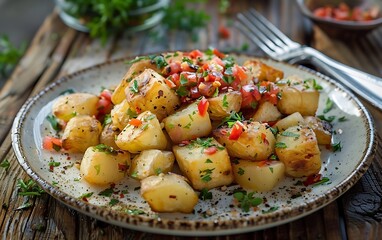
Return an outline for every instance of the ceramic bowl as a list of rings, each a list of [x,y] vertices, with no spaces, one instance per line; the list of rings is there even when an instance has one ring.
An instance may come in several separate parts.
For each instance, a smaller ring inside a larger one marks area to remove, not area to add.
[[[376,0],[297,0],[297,3],[302,13],[325,32],[328,36],[333,37],[345,38],[358,36],[362,36],[375,29],[382,26],[382,1]],[[313,14],[313,11],[318,8],[328,6],[337,7],[341,3],[345,3],[351,8],[355,7],[359,7],[363,10],[370,9],[371,7],[375,7],[379,8],[379,17],[373,20],[365,21],[346,21],[336,20],[333,18],[318,17]]]

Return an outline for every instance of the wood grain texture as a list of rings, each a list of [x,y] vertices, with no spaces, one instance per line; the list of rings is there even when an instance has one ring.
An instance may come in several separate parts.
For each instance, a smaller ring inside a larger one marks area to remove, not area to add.
[[[211,14],[211,20],[207,28],[197,30],[198,41],[192,41],[189,33],[181,31],[164,32],[160,26],[144,33],[126,34],[109,40],[103,47],[98,40],[91,40],[87,34],[77,32],[63,25],[56,13],[52,13],[44,22],[20,64],[14,72],[10,80],[0,91],[0,109],[3,113],[0,118],[0,161],[7,159],[10,163],[10,168],[6,171],[0,168],[0,233],[3,239],[154,239],[162,240],[173,239],[184,239],[184,237],[146,233],[122,228],[102,222],[74,211],[46,194],[41,197],[32,200],[33,206],[25,210],[15,210],[25,201],[23,197],[18,196],[16,184],[18,179],[29,179],[18,164],[11,147],[10,130],[14,116],[30,94],[35,94],[47,84],[65,75],[102,62],[123,57],[178,50],[206,49],[211,45],[225,51],[240,51],[248,43],[248,49],[244,52],[256,55],[264,54],[232,25],[236,13],[254,7],[296,42],[311,44],[336,59],[374,74],[381,74],[382,39],[382,31],[378,30],[365,38],[346,43],[329,39],[317,28],[310,29],[311,25],[303,19],[293,0],[279,1],[275,0],[265,1],[235,1],[224,15],[218,12],[219,1],[215,0],[199,6]],[[369,170],[361,180],[341,198],[322,209],[308,216],[283,225],[255,232],[234,235],[213,237],[190,237],[186,239],[287,239],[378,239],[382,234],[382,210],[381,206],[382,190],[382,148],[379,147],[375,160]],[[230,39],[221,39],[218,34],[218,26],[226,26],[231,32]],[[382,119],[381,113],[373,111],[375,119]],[[315,33],[312,44],[310,33]],[[381,124],[377,123],[378,130],[382,129]],[[21,81],[26,84],[14,84]]]

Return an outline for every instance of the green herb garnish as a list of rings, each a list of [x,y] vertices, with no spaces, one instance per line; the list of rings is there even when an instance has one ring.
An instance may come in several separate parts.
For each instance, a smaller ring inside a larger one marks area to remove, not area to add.
[[[139,88],[137,80],[135,80],[134,79],[133,84],[130,88],[131,91],[136,94],[137,93],[139,92]]]
[[[204,189],[201,189],[199,197],[199,199],[204,200],[212,199],[213,196],[211,191],[210,193],[209,190],[206,188],[202,188]]]
[[[249,212],[249,211],[251,207],[255,207],[261,204],[262,203],[262,199],[258,197],[254,197],[255,192],[252,192],[248,193],[245,191],[236,191],[233,195],[233,196],[240,204],[241,209],[245,212]]]
[[[275,148],[287,148],[287,145],[283,142],[278,142],[275,144]]]
[[[25,50],[25,44],[19,48],[15,47],[10,41],[8,37],[4,35],[4,36],[0,37],[0,73],[3,77],[7,77],[11,72],[22,56]]]
[[[333,108],[334,104],[334,102],[329,98],[327,98],[325,106],[325,110],[324,108],[323,113],[327,113]]]
[[[58,121],[56,117],[52,115],[48,115],[46,118],[47,120],[55,131],[57,131],[57,132],[61,130],[61,126]]]
[[[5,169],[7,171],[9,169],[10,165],[9,161],[7,159],[3,160],[0,164],[0,167]]]
[[[333,150],[333,152],[340,151],[342,150],[341,142],[337,142],[339,143],[334,143],[331,145]]]

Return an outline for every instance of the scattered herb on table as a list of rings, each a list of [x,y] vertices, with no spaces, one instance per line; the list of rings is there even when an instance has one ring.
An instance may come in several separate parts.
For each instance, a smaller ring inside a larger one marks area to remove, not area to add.
[[[10,165],[9,161],[6,159],[5,159],[0,163],[0,167],[5,169],[7,171],[9,169]]]
[[[44,193],[44,191],[41,187],[37,185],[38,184],[31,179],[30,179],[27,181],[21,180],[23,179],[18,179],[17,183],[18,191],[18,195],[25,196],[41,196],[42,193]]]
[[[213,195],[212,196],[212,192],[208,192],[210,191],[206,188],[203,188],[200,192],[199,199],[204,200],[212,199]]]

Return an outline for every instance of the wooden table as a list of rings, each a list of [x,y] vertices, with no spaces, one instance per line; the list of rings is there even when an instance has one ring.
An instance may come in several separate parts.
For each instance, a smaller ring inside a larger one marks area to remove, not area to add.
[[[223,50],[244,50],[240,47],[248,44],[248,49],[244,49],[246,53],[259,55],[263,53],[232,25],[232,20],[237,12],[254,7],[269,19],[286,34],[296,41],[304,44],[311,45],[338,60],[378,76],[382,76],[382,28],[365,37],[343,42],[327,38],[321,31],[303,20],[294,1],[290,0],[280,1],[233,1],[227,14],[220,14],[218,10],[219,1],[210,1],[205,7],[212,17],[207,28],[198,30],[199,41],[192,41],[188,33],[179,31],[166,34],[159,39],[146,32],[130,36],[126,35],[111,39],[103,47],[98,40],[91,40],[87,34],[78,32],[65,26],[54,11],[48,16],[37,33],[24,56],[0,93],[0,162],[6,159],[10,162],[9,170],[0,169],[0,228],[3,239],[181,239],[181,237],[159,235],[134,231],[110,225],[73,211],[46,194],[35,199],[32,207],[25,210],[16,210],[23,202],[23,197],[18,196],[16,185],[17,179],[29,179],[18,163],[11,146],[10,130],[14,117],[27,98],[35,94],[46,85],[62,76],[105,61],[122,57],[172,50],[207,49],[210,45]],[[304,218],[279,226],[265,230],[238,235],[216,237],[220,239],[375,239],[382,237],[382,148],[379,146],[374,161],[370,168],[357,184],[337,200],[320,210]],[[220,25],[227,25],[232,33],[229,39],[219,38],[218,29]],[[381,113],[369,106],[377,124],[378,133],[382,130],[381,126],[382,118]]]

